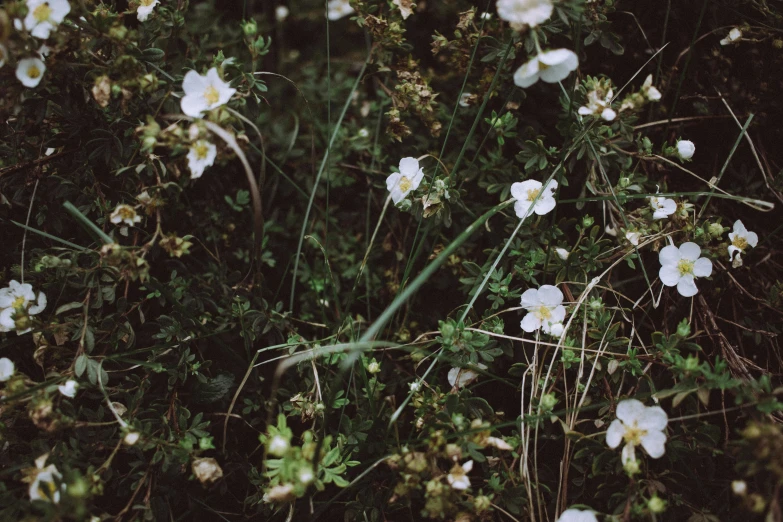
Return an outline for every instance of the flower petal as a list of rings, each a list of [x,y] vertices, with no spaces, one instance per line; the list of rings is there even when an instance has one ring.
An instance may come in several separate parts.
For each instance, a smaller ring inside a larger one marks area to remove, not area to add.
[[[609,447],[613,449],[618,447],[622,441],[625,431],[625,427],[621,421],[617,419],[613,420],[608,429],[606,435],[606,442]]]
[[[527,290],[522,294],[521,299],[521,306],[529,310],[529,309],[537,307],[543,303],[539,297],[539,290],[531,288]]]
[[[758,235],[754,232],[748,232],[745,239],[746,239],[747,243],[752,247],[756,247],[758,243]]]
[[[661,431],[665,429],[668,423],[668,416],[662,408],[658,406],[654,406],[652,407],[646,407],[642,418],[638,420],[638,426],[643,429],[649,431]]]
[[[689,274],[687,274],[681,277],[677,285],[677,289],[679,294],[685,297],[692,297],[698,293],[698,289],[695,284],[693,276]]]
[[[532,203],[526,200],[517,200],[514,205],[514,209],[515,213],[519,219],[524,219],[532,214],[534,209]]]
[[[664,285],[669,287],[677,285],[680,279],[680,273],[676,265],[665,265],[660,268],[659,273],[659,277]]]
[[[733,231],[735,234],[738,233],[741,235],[745,235],[746,232],[747,234],[747,229],[741,221],[742,220],[736,220],[733,226]]]
[[[527,313],[521,322],[521,328],[526,332],[531,333],[541,328],[542,324],[540,319],[537,318],[535,314],[531,313]]]
[[[548,213],[554,209],[556,205],[555,199],[548,194],[542,194],[539,198],[534,207],[534,210],[537,215],[544,215]]]
[[[515,85],[516,85],[522,88],[527,88],[536,83],[539,79],[539,63],[537,57],[535,57],[517,69],[513,77]]]
[[[564,296],[561,290],[555,286],[551,285],[542,285],[538,290],[538,297],[541,303],[551,308],[562,304]]]
[[[204,97],[199,94],[192,94],[190,95],[185,95],[181,100],[181,109],[184,114],[190,117],[195,118],[200,117],[203,112],[207,110],[208,106]]]
[[[419,168],[419,162],[416,158],[412,157],[407,157],[401,159],[399,163],[399,172],[407,177],[412,178],[418,172]]]
[[[189,95],[201,95],[203,92],[207,85],[207,78],[200,75],[194,70],[192,70],[187,72],[183,79],[182,88],[186,96]]]
[[[682,244],[679,248],[681,258],[691,261],[695,261],[700,258],[701,252],[701,248],[696,244],[692,242],[687,242]]]
[[[662,266],[672,265],[676,266],[679,262],[681,258],[679,249],[675,246],[669,245],[662,249],[659,253],[659,260]]]
[[[617,405],[616,414],[617,418],[627,424],[632,424],[639,421],[643,416],[646,408],[643,403],[635,399],[627,399],[622,401]]]
[[[635,446],[629,442],[624,446],[622,451],[621,460],[624,466],[629,462],[633,462],[636,461],[635,450]]]
[[[548,320],[554,325],[559,323],[563,323],[566,315],[566,310],[564,306],[560,305],[551,310],[551,318]]]
[[[708,277],[711,275],[713,267],[711,260],[704,258],[699,258],[694,262],[693,272],[696,277]]]
[[[665,451],[666,435],[661,431],[652,431],[641,438],[641,444],[650,457],[656,459],[664,455]]]

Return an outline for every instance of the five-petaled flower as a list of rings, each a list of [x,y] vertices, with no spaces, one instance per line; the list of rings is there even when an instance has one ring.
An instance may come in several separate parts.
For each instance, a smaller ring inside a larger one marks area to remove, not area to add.
[[[405,198],[409,192],[417,189],[424,177],[423,168],[419,168],[419,161],[415,158],[411,157],[401,158],[399,165],[399,172],[393,173],[387,177],[386,182],[387,189],[390,193],[394,203],[397,204]]]
[[[124,223],[129,226],[133,226],[137,223],[141,221],[142,218],[137,213],[133,206],[125,204],[118,204],[110,216],[110,221],[115,224]]]
[[[203,76],[192,70],[185,75],[182,85],[184,95],[181,101],[181,109],[185,115],[195,118],[200,118],[203,112],[214,109],[227,103],[236,91],[236,89],[231,88],[227,82],[222,81],[218,74],[217,69],[213,67]]]
[[[453,489],[460,490],[464,490],[470,487],[470,480],[467,474],[472,470],[474,461],[470,460],[461,465],[457,464],[454,465],[447,476],[447,480]]]
[[[578,67],[578,57],[574,52],[567,49],[556,49],[542,52],[531,59],[519,68],[514,75],[514,82],[518,87],[526,88],[534,84],[540,79],[548,83],[556,83],[562,81],[573,71]]]
[[[45,39],[49,38],[51,31],[60,23],[71,10],[68,0],[27,0],[26,4],[28,9],[28,12],[21,25],[35,37],[41,39]]]
[[[654,211],[653,216],[653,220],[665,219],[676,211],[677,205],[675,201],[671,199],[662,197],[653,196],[649,198],[650,205]]]
[[[512,197],[516,200],[514,206],[515,213],[520,219],[524,219],[534,213],[538,215],[544,215],[550,212],[556,206],[556,202],[553,196],[553,192],[558,186],[557,181],[551,179],[545,188],[540,181],[532,180],[525,180],[527,181],[513,183],[510,190]]]
[[[668,417],[665,411],[658,406],[648,407],[636,399],[629,399],[619,402],[616,411],[617,419],[613,420],[607,431],[606,442],[610,448],[616,448],[625,440],[625,445],[622,451],[622,461],[624,465],[636,461],[635,447],[641,445],[650,457],[656,459],[661,457],[665,452],[665,445],[667,437],[664,432],[668,423]]]
[[[526,332],[530,333],[542,329],[545,333],[555,335],[562,334],[562,323],[566,315],[566,309],[562,304],[564,295],[557,287],[550,285],[543,285],[538,289],[528,289],[521,295],[521,305],[528,312],[521,322],[521,328]],[[552,332],[554,326],[557,333]]]
[[[695,284],[695,277],[709,277],[712,272],[712,263],[709,259],[701,257],[701,248],[693,242],[687,242],[678,247],[669,244],[659,252],[659,259],[662,266],[659,271],[659,277],[665,286],[677,286],[678,293],[685,297],[692,297],[698,293],[698,289]]]
[[[45,294],[40,291],[37,297],[30,284],[22,284],[12,279],[7,287],[0,290],[0,332],[16,331],[19,336],[31,330],[30,316],[38,314],[46,308],[47,300]]]
[[[38,500],[49,502],[58,503],[60,499],[60,491],[57,487],[57,482],[61,480],[62,476],[54,464],[44,466],[49,454],[44,454],[35,461],[36,465],[29,489],[29,493],[31,501]],[[63,484],[62,488],[64,491],[65,487]]]
[[[137,10],[137,19],[142,22],[146,21],[156,5],[158,6],[159,0],[140,0],[140,4]]]
[[[610,88],[603,97],[597,90],[593,90],[587,93],[587,105],[579,108],[578,113],[584,116],[590,115],[601,118],[606,121],[611,121],[615,119],[618,114],[611,107],[611,103],[613,96],[613,92]]]
[[[595,515],[592,511],[575,509],[574,507],[569,509],[565,510],[557,520],[557,522],[597,522],[597,519]]]
[[[46,70],[46,66],[42,60],[36,57],[31,57],[20,60],[17,65],[16,72],[16,77],[25,87],[32,88],[36,87],[41,81]]]
[[[331,21],[336,21],[355,12],[354,8],[350,4],[348,0],[330,0],[327,4],[327,18]]]
[[[735,266],[742,266],[741,256],[748,247],[754,248],[758,243],[758,234],[748,231],[740,220],[736,220],[733,226],[733,232],[728,233],[731,243],[728,250],[730,260],[733,261]]]
[[[553,4],[551,0],[497,0],[496,6],[499,18],[510,22],[515,29],[521,29],[525,26],[534,27],[546,21],[551,17],[553,10]]]
[[[217,152],[216,146],[210,142],[205,140],[198,140],[191,145],[187,156],[188,162],[188,166],[191,172],[191,179],[195,179],[201,177],[206,168],[213,165],[216,158]]]

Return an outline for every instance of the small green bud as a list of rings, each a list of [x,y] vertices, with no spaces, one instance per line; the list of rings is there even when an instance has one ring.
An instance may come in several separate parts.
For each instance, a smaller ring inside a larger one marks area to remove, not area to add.
[[[376,374],[380,372],[381,368],[379,363],[373,359],[368,365],[367,368],[367,372],[371,374]]]
[[[694,371],[699,368],[698,367],[699,365],[699,361],[698,357],[694,356],[689,356],[685,361],[685,369],[688,371]]]
[[[257,35],[258,30],[258,26],[255,20],[250,20],[243,23],[242,26],[243,33],[248,37],[253,37]]]
[[[627,177],[621,177],[619,180],[619,185],[621,188],[625,188],[629,186],[631,183],[631,179]]]
[[[635,460],[629,460],[624,464],[624,468],[627,474],[630,476],[634,475],[640,472],[640,468],[639,461]]]
[[[582,220],[582,225],[584,228],[588,228],[592,226],[594,224],[594,220],[595,219],[590,216],[584,216]]]
[[[541,410],[546,412],[551,411],[558,402],[555,396],[551,393],[547,393],[542,396],[540,400],[540,406]]]
[[[491,501],[489,497],[482,495],[480,495],[474,498],[474,506],[477,513],[480,513],[488,509],[491,505]]]
[[[663,513],[666,509],[667,505],[666,501],[657,496],[654,496],[648,500],[648,509],[653,513],[658,514]]]
[[[718,223],[711,223],[708,227],[708,231],[711,236],[718,237],[722,235],[724,230],[722,225]]]
[[[676,333],[679,337],[683,338],[687,338],[690,334],[691,330],[690,331],[690,326],[687,320],[683,319],[678,325]]]

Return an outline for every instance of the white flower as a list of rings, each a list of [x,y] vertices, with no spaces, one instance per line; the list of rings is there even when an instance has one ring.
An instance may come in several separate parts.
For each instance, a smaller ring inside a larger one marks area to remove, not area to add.
[[[57,488],[56,484],[62,477],[56,466],[52,464],[44,466],[49,454],[46,454],[36,459],[36,474],[29,488],[29,493],[31,501],[40,500],[49,502],[58,503],[60,499],[60,492]],[[64,484],[61,489],[65,489]]]
[[[129,431],[123,438],[123,443],[128,446],[133,446],[139,441],[140,437],[140,433],[135,431]]]
[[[737,41],[742,38],[742,33],[740,29],[735,27],[731,29],[728,35],[724,38],[720,40],[720,44],[723,46],[735,43]]]
[[[676,211],[677,205],[674,200],[667,198],[653,196],[649,198],[650,204],[654,212],[653,217],[654,220],[665,219]]]
[[[528,61],[517,70],[514,75],[514,84],[520,87],[526,88],[534,84],[540,79],[548,83],[556,83],[562,81],[573,71],[578,67],[578,58],[575,53],[567,49],[556,49],[542,52]]]
[[[491,20],[493,15],[491,14],[493,13],[486,12],[482,12],[480,16],[481,19],[487,21]]]
[[[412,157],[401,158],[399,165],[399,172],[389,175],[386,180],[387,189],[391,194],[392,199],[396,205],[405,198],[410,191],[417,189],[424,176],[423,169],[419,167],[419,163],[417,159]]]
[[[549,334],[554,337],[558,338],[562,336],[564,331],[564,326],[562,322],[556,322],[551,324],[549,328],[550,330]]]
[[[201,117],[203,112],[216,108],[227,103],[236,91],[236,89],[231,88],[228,83],[221,80],[216,68],[211,68],[204,77],[192,70],[185,75],[182,85],[184,95],[181,101],[181,109],[185,115],[195,118]]]
[[[191,172],[191,179],[195,179],[201,177],[206,167],[213,165],[216,158],[217,150],[215,145],[205,140],[198,140],[190,148],[187,156],[188,162],[188,166]]]
[[[297,477],[300,483],[305,484],[309,484],[315,479],[312,469],[309,467],[304,467],[298,472]]]
[[[733,226],[733,232],[728,233],[731,244],[728,249],[730,260],[734,261],[734,255],[737,254],[737,259],[741,259],[741,255],[745,253],[745,250],[749,247],[754,248],[758,242],[758,236],[756,233],[748,231],[740,220],[736,220]]]
[[[59,385],[58,389],[61,394],[67,397],[71,398],[75,397],[76,392],[79,385],[75,380],[67,380],[64,385]]]
[[[458,103],[461,107],[465,108],[470,106],[469,102],[472,95],[471,93],[467,92],[463,92]]]
[[[453,489],[460,490],[464,490],[470,487],[470,481],[467,475],[472,469],[473,465],[473,461],[469,460],[461,466],[456,463],[447,476],[447,480]]]
[[[627,231],[625,235],[626,239],[634,246],[638,246],[640,238],[641,238],[641,233],[632,231]]]
[[[0,332],[16,331],[19,336],[31,330],[29,316],[38,314],[46,308],[47,300],[45,294],[39,292],[37,298],[30,284],[21,284],[14,280],[10,280],[9,286],[0,290]]]
[[[564,511],[561,515],[557,520],[557,522],[597,522],[597,519],[595,515],[592,511],[582,510],[572,508]]]
[[[542,183],[535,180],[525,180],[527,181],[513,183],[510,190],[512,197],[516,199],[514,207],[515,213],[520,219],[524,219],[534,212],[538,215],[544,215],[550,212],[556,206],[556,202],[553,196],[553,192],[558,186],[557,181],[552,180],[543,188]]]
[[[453,367],[448,373],[448,382],[453,387],[462,388],[469,384],[478,378],[480,374],[470,369]],[[476,366],[484,371],[487,367],[487,366],[479,362]]]
[[[611,107],[611,101],[613,97],[613,92],[610,88],[603,98],[601,98],[598,92],[594,90],[589,92],[587,95],[587,106],[583,106],[579,108],[578,113],[581,115],[590,115],[600,117],[606,121],[613,121],[616,117],[616,113]]]
[[[662,96],[659,90],[652,85],[653,78],[651,73],[645,80],[642,86],[641,90],[645,97],[650,101],[659,101]]]
[[[504,440],[504,439],[496,437],[489,437],[485,440],[488,446],[492,446],[500,450],[513,450],[513,447]]]
[[[54,28],[60,23],[71,10],[68,0],[27,0],[28,13],[23,22],[24,29],[30,31],[33,36],[40,39],[47,39]]]
[[[330,21],[336,21],[355,12],[353,7],[350,4],[348,0],[329,0],[327,7],[327,16]]]
[[[524,292],[521,297],[521,306],[527,310],[527,313],[521,322],[521,328],[526,332],[530,333],[541,329],[546,333],[552,333],[552,326],[559,323],[562,323],[566,315],[566,308],[562,305],[563,299],[563,294],[557,287],[550,285],[543,285],[538,289],[529,289]]]
[[[8,53],[7,49],[4,45],[0,44],[0,67],[4,66],[7,60]]]
[[[393,0],[393,4],[397,6],[400,10],[402,18],[405,20],[413,13],[412,5],[414,0]]]
[[[285,6],[281,5],[276,8],[275,13],[276,20],[279,22],[282,22],[288,17],[290,13],[289,9]]]
[[[687,242],[678,247],[671,245],[664,247],[659,254],[659,259],[662,265],[659,271],[659,276],[663,284],[670,287],[676,285],[681,296],[690,297],[699,293],[694,281],[695,277],[709,277],[712,272],[712,263],[709,259],[700,257],[701,249],[696,243]]]
[[[156,5],[158,6],[159,0],[140,0],[140,4],[137,10],[137,19],[142,22],[146,21]]]
[[[136,211],[132,206],[125,204],[118,204],[110,216],[110,221],[115,224],[125,223],[129,226],[134,226],[134,224],[140,222],[142,218],[138,215]]]
[[[289,448],[289,443],[285,438],[280,435],[274,435],[269,442],[268,449],[269,453],[275,456],[283,456]]]
[[[19,61],[16,70],[16,78],[26,87],[33,88],[37,86],[40,82],[46,69],[44,62],[40,59],[35,57],[26,58]]]
[[[553,5],[551,0],[498,0],[496,5],[498,16],[514,25],[521,26],[526,25],[533,27],[543,23],[551,17],[553,10]]]
[[[13,376],[15,369],[14,363],[9,359],[4,357],[0,359],[0,382],[4,382],[9,380]]]
[[[417,381],[409,383],[409,387],[411,392],[418,392],[421,388],[421,383]]]
[[[616,411],[617,419],[613,420],[607,431],[606,442],[610,448],[617,448],[624,439],[626,443],[622,451],[622,461],[624,465],[630,461],[635,461],[635,447],[641,445],[652,459],[660,458],[665,452],[666,435],[664,431],[668,423],[668,417],[664,410],[658,406],[648,407],[636,399],[629,399],[619,403]]]
[[[223,471],[216,460],[213,458],[197,458],[192,461],[191,469],[195,477],[203,484],[208,484],[216,481],[223,477]]]
[[[676,145],[677,153],[680,158],[684,160],[688,160],[692,158],[694,154],[695,150],[695,146],[693,142],[689,140],[678,140]]]
[[[747,491],[747,482],[740,480],[734,480],[731,485],[733,493],[740,496],[745,495]]]
[[[555,250],[556,253],[559,258],[564,261],[568,259],[569,255],[569,251],[565,249],[560,247],[556,247]]]

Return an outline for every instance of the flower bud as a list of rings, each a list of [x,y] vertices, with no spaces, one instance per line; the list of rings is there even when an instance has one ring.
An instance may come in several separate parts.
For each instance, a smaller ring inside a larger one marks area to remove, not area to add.
[[[693,156],[695,152],[695,146],[693,142],[689,140],[679,140],[676,145],[677,151],[678,156],[683,160],[690,160]]]
[[[585,228],[591,227],[594,223],[594,219],[590,216],[584,216],[582,220],[582,226]]]
[[[135,431],[130,431],[125,435],[123,439],[123,443],[128,446],[132,446],[136,444],[140,438],[140,434]]]
[[[663,513],[666,509],[666,501],[657,496],[654,496],[648,500],[648,509],[653,513],[658,514]]]
[[[243,33],[248,37],[253,37],[257,35],[258,31],[258,26],[255,20],[250,20],[243,23],[242,26]]]
[[[367,372],[374,375],[375,374],[379,373],[381,370],[380,364],[377,361],[373,360],[368,364],[367,368]]]

